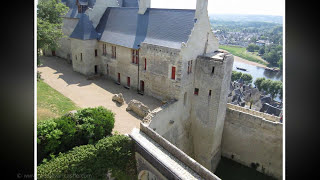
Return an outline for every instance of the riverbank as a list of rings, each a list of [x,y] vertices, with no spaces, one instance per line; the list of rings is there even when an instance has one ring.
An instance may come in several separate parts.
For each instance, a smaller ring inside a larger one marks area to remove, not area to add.
[[[250,61],[237,56],[234,56],[234,61],[241,62],[242,63],[251,65],[264,68],[267,68],[267,66],[265,65]]]

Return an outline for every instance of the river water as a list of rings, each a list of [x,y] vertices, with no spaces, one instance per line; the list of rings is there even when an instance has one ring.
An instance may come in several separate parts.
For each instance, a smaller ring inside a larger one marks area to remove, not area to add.
[[[262,78],[263,77],[267,79],[282,81],[283,81],[283,79],[282,72],[275,72],[269,71],[264,68],[252,65],[237,61],[234,61],[233,68],[233,70],[238,72],[250,74],[253,78],[252,84],[254,86],[253,82],[258,78]],[[247,71],[238,70],[236,67],[247,69]],[[273,100],[280,101],[281,101],[279,97],[275,97],[275,99]]]
[[[276,80],[282,81],[282,74],[279,70],[279,72],[274,72],[266,70],[264,68],[252,65],[237,61],[234,61],[233,68],[233,70],[243,73],[247,73],[251,75],[252,75],[253,79],[253,83],[257,78],[264,77],[267,79]],[[238,67],[243,68],[248,70],[246,71],[244,71],[236,69],[236,67]]]

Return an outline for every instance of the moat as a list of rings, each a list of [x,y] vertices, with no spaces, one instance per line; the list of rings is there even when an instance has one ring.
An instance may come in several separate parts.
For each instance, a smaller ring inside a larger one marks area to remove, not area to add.
[[[224,180],[276,180],[275,178],[268,176],[259,172],[252,168],[248,167],[247,167],[236,162],[227,158],[221,157],[221,159],[216,171],[215,174],[216,175],[220,178]]]

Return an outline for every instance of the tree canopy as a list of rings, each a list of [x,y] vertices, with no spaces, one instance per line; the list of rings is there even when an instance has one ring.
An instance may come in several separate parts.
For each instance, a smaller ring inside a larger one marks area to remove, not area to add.
[[[37,17],[37,49],[55,49],[59,46],[58,41],[59,39],[63,37],[62,28],[62,16],[66,14],[68,10],[68,7],[61,3],[61,0],[39,0],[38,4]]]

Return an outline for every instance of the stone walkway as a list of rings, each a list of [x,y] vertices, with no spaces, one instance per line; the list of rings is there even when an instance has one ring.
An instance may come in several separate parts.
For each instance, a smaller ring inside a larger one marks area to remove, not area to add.
[[[85,76],[73,71],[72,66],[62,59],[57,57],[42,57],[41,60],[42,66],[37,68],[39,72],[40,70],[42,79],[49,85],[70,99],[81,108],[103,106],[109,109],[116,114],[115,117],[115,126],[114,131],[118,131],[122,134],[131,133],[132,129],[140,127],[141,118],[137,116],[131,111],[126,111],[127,104],[130,100],[135,99],[142,102],[152,110],[162,105],[161,102],[153,97],[139,95],[136,91],[125,89],[122,85],[117,85],[111,80],[104,79],[88,80]],[[125,100],[125,103],[121,106],[112,101],[112,95],[122,93]]]
[[[175,157],[161,146],[146,135],[142,132],[137,129],[134,129],[131,134],[137,142],[145,148],[147,152],[151,153],[154,158],[160,161],[163,165],[167,167],[175,174],[182,179],[190,180],[193,179],[198,180],[203,179],[195,172]]]

